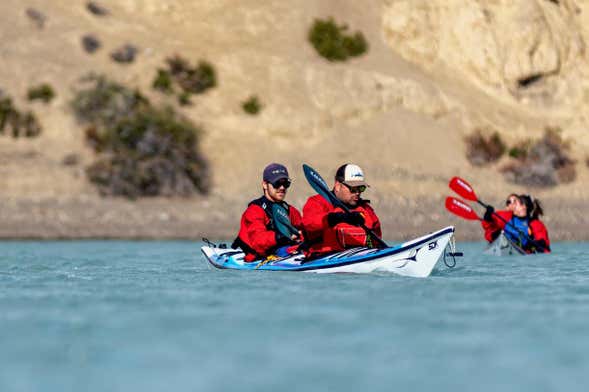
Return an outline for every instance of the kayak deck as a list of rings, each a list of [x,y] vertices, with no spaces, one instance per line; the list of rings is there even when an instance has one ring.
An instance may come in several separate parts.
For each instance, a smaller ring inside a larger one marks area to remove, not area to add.
[[[201,249],[211,266],[221,269],[291,271],[326,273],[346,272],[351,273],[369,273],[378,271],[391,272],[404,276],[419,277],[428,277],[438,261],[444,253],[454,234],[454,227],[450,226],[435,232],[395,246],[381,249],[361,247],[349,249],[344,251],[309,260],[302,254],[295,254],[287,257],[248,263],[244,262],[244,253],[238,249],[230,249],[204,245]]]
[[[489,255],[498,256],[523,255],[527,254],[523,249],[508,239],[502,231],[498,237],[485,249],[484,253]]]

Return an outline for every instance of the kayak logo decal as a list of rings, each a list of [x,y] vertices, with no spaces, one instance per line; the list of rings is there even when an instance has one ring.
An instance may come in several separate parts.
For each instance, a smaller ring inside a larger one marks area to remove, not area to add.
[[[396,266],[396,268],[404,268],[410,261],[417,262],[417,256],[418,252],[423,248],[419,248],[415,249],[412,249],[409,253],[408,257],[404,259],[398,260],[395,261],[395,263],[403,261],[405,262],[400,265]]]
[[[437,240],[434,241],[429,243],[428,246],[428,250],[430,250],[430,251],[436,248],[437,248],[438,244],[437,245]]]

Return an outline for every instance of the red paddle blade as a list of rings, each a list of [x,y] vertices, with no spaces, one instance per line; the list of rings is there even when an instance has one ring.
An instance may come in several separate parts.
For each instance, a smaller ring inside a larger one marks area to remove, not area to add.
[[[451,189],[459,195],[464,198],[471,201],[477,201],[478,199],[473,189],[468,182],[463,179],[459,177],[454,177],[450,180],[449,185],[450,189]]]
[[[479,216],[476,213],[467,203],[461,200],[457,199],[453,197],[447,197],[445,203],[446,209],[452,213],[461,217],[468,220],[480,220]]]

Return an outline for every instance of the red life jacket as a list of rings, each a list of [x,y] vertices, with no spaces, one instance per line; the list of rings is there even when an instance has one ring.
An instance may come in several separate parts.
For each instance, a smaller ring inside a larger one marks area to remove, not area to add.
[[[370,245],[370,238],[363,228],[345,223],[340,223],[330,228],[327,219],[327,215],[332,212],[344,212],[341,208],[334,206],[320,195],[316,195],[309,198],[303,208],[303,225],[305,229],[306,239],[311,244],[306,254],[313,255],[329,252],[340,251],[344,249],[359,246],[366,246]],[[380,238],[382,238],[381,227],[379,219],[370,205],[368,200],[361,199],[356,207],[349,209],[363,215],[365,222],[365,226],[370,229]]]
[[[271,206],[273,202],[264,196],[254,200],[249,203],[247,208],[242,215],[239,232],[237,237],[232,244],[233,249],[239,247],[246,253],[245,258],[245,262],[250,262],[255,260],[264,258],[273,253],[277,246],[276,239],[276,229],[273,222],[271,210]],[[294,227],[300,230],[302,229],[302,218],[299,211],[285,202],[282,202],[289,212],[289,218]]]

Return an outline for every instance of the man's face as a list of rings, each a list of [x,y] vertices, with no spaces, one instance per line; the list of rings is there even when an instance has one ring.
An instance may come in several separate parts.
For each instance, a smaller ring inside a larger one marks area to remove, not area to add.
[[[284,201],[286,196],[287,190],[290,185],[290,180],[286,179],[281,179],[273,183],[268,182],[264,181],[262,185],[263,185],[264,193],[266,197],[270,200],[274,202],[279,202]]]
[[[337,198],[344,203],[350,206],[355,207],[357,206],[360,199],[361,193],[365,190],[366,186],[351,187],[343,183],[336,181],[334,187],[334,192]]]

